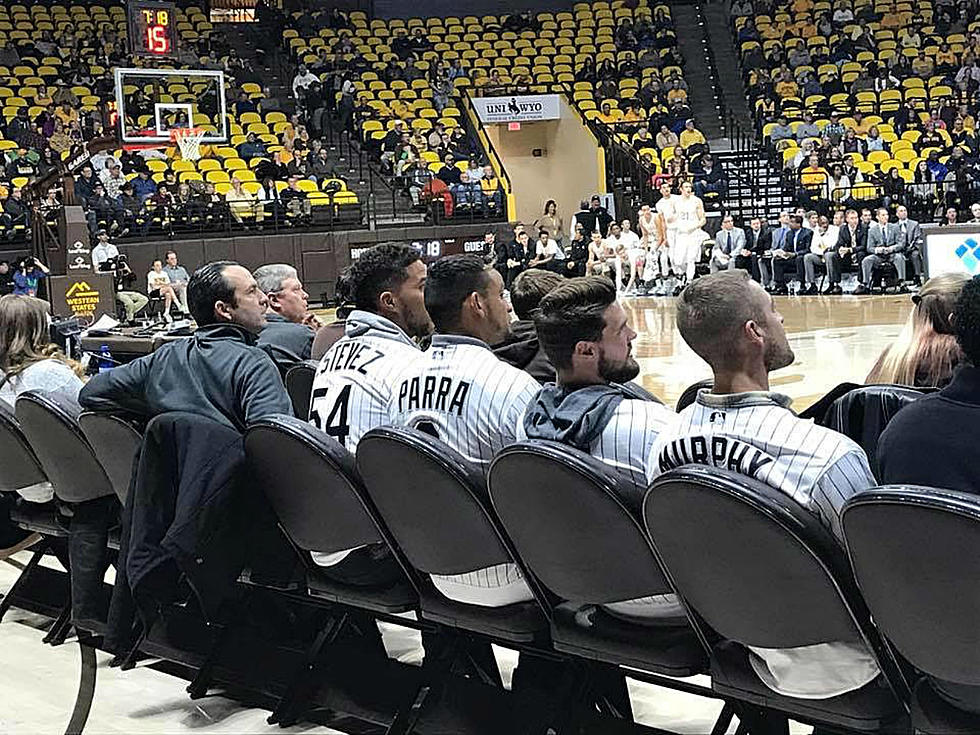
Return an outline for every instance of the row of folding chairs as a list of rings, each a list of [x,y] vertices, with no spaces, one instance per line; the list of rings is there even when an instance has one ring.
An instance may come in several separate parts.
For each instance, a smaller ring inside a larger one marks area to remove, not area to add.
[[[599,710],[607,718],[622,717],[599,685],[610,672],[725,701],[715,732],[723,732],[737,715],[744,733],[783,730],[787,718],[839,731],[882,732],[924,732],[975,732],[978,720],[936,696],[927,677],[971,686],[980,680],[974,629],[975,595],[969,591],[980,528],[980,505],[969,495],[923,488],[885,487],[859,493],[842,513],[850,559],[814,517],[773,488],[733,472],[693,466],[671,471],[654,482],[641,502],[633,502],[621,476],[594,458],[563,445],[533,440],[508,447],[495,458],[486,481],[479,469],[431,435],[405,428],[381,427],[364,436],[355,455],[300,418],[276,415],[256,422],[244,436],[249,468],[306,570],[306,595],[319,603],[389,622],[414,611],[419,626],[453,642],[438,656],[426,657],[419,680],[389,724],[389,732],[410,732],[427,710],[427,695],[445,685],[465,640],[481,640],[564,663],[570,672],[543,715],[542,726],[569,733]],[[58,499],[70,506],[115,493],[124,503],[140,433],[118,418],[80,412],[75,404],[30,392],[18,399],[15,415],[0,411],[0,485],[5,491],[50,480]],[[830,640],[865,645],[883,674],[860,690],[823,700],[786,697],[769,690],[753,672],[747,647],[798,648]],[[456,603],[437,592],[430,575],[452,575],[502,564],[518,566],[534,599],[500,609]],[[330,553],[370,544],[386,545],[403,573],[400,581],[380,591],[338,583],[313,562],[312,552]],[[273,718],[285,725],[303,718],[309,705],[311,665],[339,634],[336,619],[329,618],[275,707]],[[651,625],[609,614],[607,603],[678,593],[685,613],[670,624]],[[214,669],[205,661],[190,689],[197,696],[207,692]],[[57,527],[20,516],[23,525],[57,536]],[[711,675],[711,690],[682,680],[699,672]],[[850,410],[837,401],[830,412]]]

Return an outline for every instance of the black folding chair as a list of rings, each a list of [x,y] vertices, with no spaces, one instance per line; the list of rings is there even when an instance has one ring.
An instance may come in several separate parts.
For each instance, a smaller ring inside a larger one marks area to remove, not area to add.
[[[52,643],[63,641],[71,622],[84,631],[104,633],[106,620],[87,616],[95,610],[78,610],[78,603],[84,599],[94,606],[107,607],[106,590],[102,579],[108,563],[108,533],[118,514],[118,503],[111,483],[80,428],[78,421],[81,410],[76,402],[58,394],[30,391],[18,396],[15,410],[24,432],[53,487],[56,497],[72,507],[73,514],[68,536],[72,602],[63,612]]]
[[[872,472],[877,476],[877,446],[879,437],[895,414],[905,406],[932,391],[898,385],[878,384],[859,387],[846,393],[833,402],[824,418],[823,425],[849,437],[861,445],[867,455]]]
[[[114,415],[91,412],[83,412],[79,417],[78,421],[82,431],[103,468],[120,502],[125,503],[142,443],[142,432],[135,423]]]
[[[915,732],[963,735],[980,731],[980,631],[977,627],[980,571],[980,560],[976,551],[980,542],[980,499],[974,494],[916,486],[887,486],[866,490],[852,497],[844,507],[842,521],[852,568],[878,628],[906,662],[918,672],[911,703],[912,723]],[[955,704],[972,704],[970,712]]]
[[[309,420],[313,382],[318,364],[316,361],[306,360],[294,365],[287,370],[284,380],[286,389],[292,403],[294,415],[303,420]]]
[[[710,689],[676,680],[707,671],[706,643],[700,642],[682,610],[658,621],[629,619],[608,611],[606,604],[672,594],[635,510],[631,511],[623,500],[637,493],[627,478],[588,454],[561,444],[543,441],[529,441],[507,447],[494,459],[489,476],[490,493],[494,508],[531,574],[550,592],[556,603],[549,611],[552,641],[557,650],[606,665],[631,667],[630,677],[704,696],[716,697]],[[715,730],[723,733],[732,719],[732,709],[726,706]],[[589,701],[580,693],[578,701]]]
[[[439,624],[453,635],[455,649],[447,653],[430,676],[443,681],[454,655],[465,657],[487,684],[500,685],[499,673],[490,655],[473,659],[463,644],[460,630],[533,655],[554,656],[549,644],[547,619],[535,600],[498,607],[485,607],[455,601],[438,592],[429,575],[458,575],[503,564],[520,564],[515,550],[491,512],[484,474],[448,445],[419,430],[383,426],[367,433],[358,444],[357,463],[367,493],[411,569],[419,591],[422,618]],[[409,722],[397,725],[411,729],[422,710],[420,702]],[[533,588],[535,581],[525,576],[525,581]]]
[[[713,387],[713,378],[704,379],[693,384],[686,388],[676,402],[675,411],[679,413],[689,406],[694,403],[700,390],[705,389],[709,389]]]
[[[315,682],[310,670],[322,663],[325,649],[353,624],[366,617],[415,628],[414,622],[396,615],[418,609],[418,595],[406,576],[385,587],[357,586],[337,581],[314,562],[310,552],[330,553],[385,542],[368,509],[362,502],[364,495],[353,457],[337,442],[305,421],[294,417],[274,416],[259,420],[246,432],[245,445],[250,470],[274,510],[282,530],[296,549],[307,570],[307,585],[311,597],[340,608],[341,614],[330,614],[269,720],[287,726],[298,718]]]
[[[749,722],[752,727],[785,727],[785,715],[809,724],[866,732],[892,731],[907,727],[907,688],[895,662],[874,627],[853,579],[842,549],[815,517],[781,491],[738,473],[709,467],[691,466],[668,472],[653,482],[644,501],[644,520],[657,553],[673,585],[684,599],[693,623],[710,642],[712,688],[720,694],[743,703],[750,718],[752,706],[763,708],[762,722]],[[827,699],[804,699],[777,694],[754,672],[748,648],[789,649],[831,642],[864,646],[875,658],[883,674],[861,688]]]

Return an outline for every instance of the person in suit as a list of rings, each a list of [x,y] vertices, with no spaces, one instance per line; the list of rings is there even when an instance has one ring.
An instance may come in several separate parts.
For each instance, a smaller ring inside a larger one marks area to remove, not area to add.
[[[920,224],[908,217],[908,209],[903,205],[899,205],[896,210],[896,225],[899,229],[899,241],[905,245],[904,254],[912,266],[916,285],[921,285],[923,272],[922,245],[924,240]]]
[[[507,245],[507,261],[508,273],[507,286],[508,288],[515,278],[528,267],[528,264],[532,256],[532,250],[529,244],[529,237],[523,226],[519,231],[515,233],[515,241]]]
[[[839,295],[843,293],[840,285],[842,268],[861,261],[866,254],[868,229],[859,220],[859,216],[856,210],[849,208],[845,214],[845,223],[841,228],[837,243],[825,252],[824,257],[828,272],[829,285],[825,293],[833,295]]]
[[[904,254],[905,243],[899,241],[900,230],[898,226],[889,222],[889,214],[887,209],[883,207],[876,210],[876,221],[869,226],[867,238],[867,254],[861,259],[862,282],[855,291],[856,295],[867,293],[871,285],[873,269],[884,263],[892,263],[896,270],[900,281],[904,284],[906,272],[906,262]]]
[[[714,245],[709,263],[710,273],[725,269],[735,269],[736,265],[736,257],[744,248],[746,243],[745,232],[740,228],[735,227],[733,217],[729,214],[725,214],[722,220],[721,229],[716,233]]]
[[[774,286],[773,271],[773,252],[783,249],[783,245],[790,228],[790,219],[793,213],[787,209],[780,213],[778,222],[779,226],[770,232],[770,248],[759,258],[759,263],[763,286],[770,289]]]
[[[787,274],[794,272],[803,280],[803,258],[810,249],[812,232],[802,226],[803,218],[799,215],[790,216],[789,228],[782,239],[781,245],[778,249],[774,240],[773,247],[773,257],[772,261],[773,279],[773,293],[779,295],[788,295],[787,282]]]
[[[803,293],[810,295],[816,295],[818,291],[816,283],[816,268],[825,266],[825,256],[828,250],[836,245],[839,237],[839,227],[830,223],[827,216],[819,216],[815,230],[814,228],[811,241],[810,252],[805,254],[803,260],[805,281],[807,285]]]
[[[745,231],[745,244],[735,257],[735,267],[748,271],[752,275],[753,279],[765,286],[769,284],[770,278],[768,264],[764,264],[762,258],[764,253],[772,249],[772,230],[759,216],[751,218],[749,229]]]

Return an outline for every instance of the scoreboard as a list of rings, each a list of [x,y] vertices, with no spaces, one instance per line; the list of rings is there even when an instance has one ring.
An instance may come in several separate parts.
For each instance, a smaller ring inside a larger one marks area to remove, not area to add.
[[[486,252],[484,239],[444,238],[442,239],[435,239],[412,241],[406,244],[419,252],[424,262],[431,263],[445,256],[466,253],[475,253],[485,257],[493,254]],[[368,249],[368,246],[351,248],[351,259],[356,260],[364,250]]]
[[[172,2],[159,2],[155,0],[131,0],[127,5],[128,21],[128,32],[132,54],[137,56],[155,58],[171,58],[177,55],[176,4]]]

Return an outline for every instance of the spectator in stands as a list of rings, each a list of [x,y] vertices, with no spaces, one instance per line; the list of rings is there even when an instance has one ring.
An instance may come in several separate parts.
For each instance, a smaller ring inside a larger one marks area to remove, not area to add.
[[[254,158],[265,157],[267,154],[265,143],[257,139],[255,133],[248,132],[245,140],[237,146],[238,155],[243,160],[248,161]]]
[[[301,360],[309,359],[315,332],[321,325],[318,318],[308,308],[308,297],[294,267],[284,264],[273,264],[260,267],[253,274],[259,287],[266,296],[269,304],[266,313],[266,322],[259,334],[257,345],[262,346],[267,345],[284,349]]]
[[[694,185],[695,195],[700,198],[704,198],[708,194],[713,194],[723,198],[727,193],[728,179],[726,172],[721,164],[716,165],[711,154],[706,154],[700,158],[700,167],[694,172]]]
[[[510,299],[517,321],[510,322],[508,334],[503,340],[492,347],[493,351],[497,358],[527,373],[540,383],[544,384],[555,380],[555,370],[539,341],[538,335],[535,327],[534,318],[542,298],[565,281],[560,274],[531,267],[519,275],[514,281],[510,290]]]
[[[454,197],[456,208],[462,210],[471,210],[482,209],[482,189],[479,183],[471,180],[467,172],[464,171],[459,174],[460,178],[459,183],[450,187]]]
[[[679,144],[685,151],[689,155],[696,151],[705,150],[707,146],[707,142],[703,134],[695,126],[695,120],[689,119],[685,122],[684,129],[679,136]]]
[[[78,400],[86,409],[110,412],[128,412],[148,418],[167,412],[182,411],[206,417],[242,432],[256,419],[273,414],[291,414],[291,404],[275,364],[265,352],[253,348],[255,337],[264,325],[268,301],[248,271],[235,263],[220,261],[205,265],[194,273],[188,285],[188,298],[198,329],[191,338],[166,344],[152,354],[94,377],[82,390]]]
[[[100,224],[107,226],[114,233],[124,228],[124,213],[118,200],[108,196],[101,181],[97,181],[94,185],[92,195],[87,200],[87,210],[86,214],[89,222],[90,231],[97,231]]]
[[[662,124],[655,138],[655,142],[657,149],[661,151],[673,149],[680,144],[679,138],[666,124]]]
[[[791,365],[795,359],[773,299],[739,269],[714,274],[695,280],[682,293],[677,304],[677,325],[684,341],[713,368],[713,388],[701,390],[694,403],[661,431],[648,464],[648,481],[697,457],[696,463],[728,467],[727,457],[740,456],[736,470],[787,493],[787,502],[798,502],[843,543],[839,515],[842,504],[854,492],[877,485],[862,449],[849,438],[795,417],[789,409],[790,398],[770,391],[769,372]],[[874,659],[862,643],[826,642],[789,650],[750,649],[752,666],[769,688],[788,695],[824,698],[860,688],[879,675]],[[753,428],[758,420],[780,425],[777,434],[762,436]],[[724,452],[691,452],[691,445],[724,442]]]
[[[780,116],[777,121],[770,130],[769,135],[770,139],[774,144],[784,140],[791,140],[794,136],[792,128],[789,125],[785,116]]]
[[[49,275],[50,271],[43,263],[33,257],[29,256],[19,260],[12,279],[14,284],[13,294],[23,296],[36,296],[38,292],[39,282]]]
[[[225,195],[225,200],[232,218],[246,229],[248,228],[248,223],[253,222],[261,223],[264,217],[264,209],[258,205],[258,200],[255,194],[244,188],[241,180],[236,175],[232,180],[232,185]]]
[[[849,128],[841,142],[840,149],[843,154],[850,154],[855,153],[863,155],[866,153],[866,145],[864,140],[858,138],[854,128]]]
[[[816,138],[820,137],[820,131],[814,120],[813,112],[804,111],[803,121],[797,128],[795,136],[798,141],[802,141],[808,138]]]
[[[838,146],[846,133],[847,129],[840,120],[840,114],[835,110],[830,112],[830,120],[824,127],[822,131],[822,135],[830,140],[831,145]]]
[[[15,228],[26,234],[30,229],[30,212],[29,205],[23,200],[23,187],[14,187],[3,205],[3,211],[0,222],[6,230],[9,238],[13,238],[15,234]]]
[[[436,175],[442,181],[451,188],[460,183],[462,173],[455,164],[455,157],[451,154],[446,154],[444,161],[444,165],[439,170]]]
[[[133,194],[142,202],[144,202],[157,193],[158,188],[156,182],[150,177],[148,169],[143,168],[139,170],[137,177],[132,180],[133,188]],[[79,182],[76,182],[76,193],[78,193]],[[84,179],[85,173],[85,168],[82,169],[82,176]]]
[[[710,256],[709,267],[711,273],[726,269],[735,269],[736,265],[736,257],[745,249],[746,243],[745,234],[743,230],[734,226],[734,220],[731,214],[725,214],[722,218],[721,227],[715,237],[715,242]]]
[[[967,274],[947,273],[930,278],[912,298],[915,305],[897,339],[883,351],[866,379],[866,383],[900,384],[916,387],[946,387],[953,378],[954,371],[967,360],[956,341],[953,318],[956,302],[970,278]]]
[[[300,64],[298,68],[297,72],[292,81],[292,90],[294,99],[301,103],[304,98],[306,89],[315,82],[319,82],[318,77],[307,69],[306,64]]]
[[[161,259],[155,259],[152,264],[151,270],[147,274],[147,294],[150,299],[164,299],[163,319],[167,322],[172,322],[172,317],[170,313],[172,304],[175,300],[175,294],[170,282],[168,274],[164,271]]]
[[[310,201],[306,192],[299,188],[299,176],[291,176],[288,181],[288,186],[280,192],[279,197],[288,216],[300,222],[305,222],[310,218],[312,210]]]

